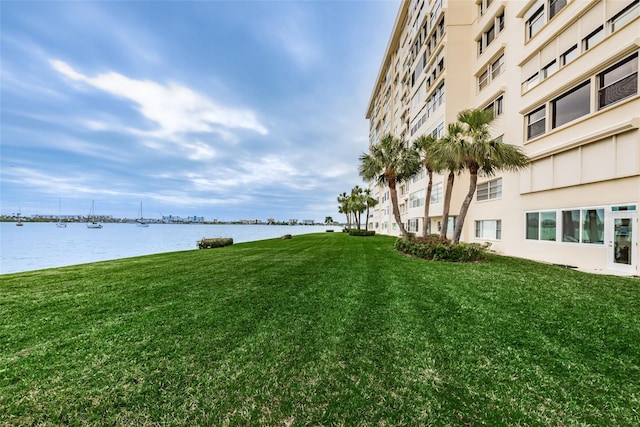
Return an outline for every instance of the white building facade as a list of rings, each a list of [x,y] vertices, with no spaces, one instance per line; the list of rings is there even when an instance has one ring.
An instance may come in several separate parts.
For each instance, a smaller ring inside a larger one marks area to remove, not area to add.
[[[470,108],[492,108],[496,118],[491,132],[505,142],[522,147],[533,162],[521,172],[479,178],[477,191],[464,223],[462,240],[469,242],[491,242],[493,250],[504,254],[605,272],[638,275],[640,256],[638,245],[638,212],[640,205],[640,89],[638,79],[640,40],[640,0],[546,0],[512,1],[410,0],[402,1],[365,117],[370,121],[370,144],[375,144],[386,132],[409,142],[424,134],[443,136],[449,123],[455,122],[459,111]],[[399,204],[403,222],[410,232],[422,233],[424,226],[424,203],[430,203],[429,229],[435,233],[440,229],[446,177],[435,175],[431,200],[425,200],[427,181],[425,172],[398,186]],[[372,193],[380,201],[368,219],[370,228],[382,234],[397,235],[399,231],[393,217],[388,188],[373,186]],[[468,175],[456,176],[448,227],[451,231],[468,185]]]

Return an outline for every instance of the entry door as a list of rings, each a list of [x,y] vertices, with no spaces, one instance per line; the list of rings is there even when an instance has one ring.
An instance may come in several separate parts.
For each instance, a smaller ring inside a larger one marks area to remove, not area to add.
[[[638,211],[617,211],[609,213],[607,223],[608,235],[607,244],[608,268],[611,270],[633,274],[637,274],[636,266],[638,257],[637,251],[638,249],[637,243],[638,229]]]

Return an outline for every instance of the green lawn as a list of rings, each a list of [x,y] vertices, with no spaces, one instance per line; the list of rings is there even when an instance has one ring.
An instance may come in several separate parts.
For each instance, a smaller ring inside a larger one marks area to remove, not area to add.
[[[0,276],[0,425],[335,425],[473,425],[640,425],[640,283],[639,279],[592,275],[516,259],[492,256],[489,262],[467,265],[421,261],[396,253],[392,237],[350,237],[343,233],[326,233],[240,244],[225,248],[156,255],[27,273]]]

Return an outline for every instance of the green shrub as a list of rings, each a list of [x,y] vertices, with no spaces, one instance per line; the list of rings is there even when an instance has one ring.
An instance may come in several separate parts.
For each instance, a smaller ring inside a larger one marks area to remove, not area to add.
[[[356,229],[352,229],[348,231],[350,236],[373,236],[375,235],[375,231],[369,230],[362,230]]]
[[[222,247],[229,246],[233,244],[233,238],[203,238],[195,244],[200,249],[217,248]]]
[[[427,260],[457,262],[471,262],[486,260],[485,252],[491,244],[482,245],[475,243],[460,243],[453,246],[449,240],[442,240],[438,237],[431,236],[426,238],[417,238],[412,241],[402,238],[398,238],[395,243],[395,249],[403,253]]]

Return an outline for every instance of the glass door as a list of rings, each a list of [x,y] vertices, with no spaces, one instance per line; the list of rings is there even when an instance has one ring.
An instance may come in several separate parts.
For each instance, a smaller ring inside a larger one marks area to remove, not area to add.
[[[612,270],[633,274],[637,274],[636,270],[638,257],[637,250],[637,225],[638,213],[635,211],[619,211],[617,212],[611,212],[608,223],[609,232],[608,251],[608,268]]]

